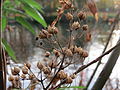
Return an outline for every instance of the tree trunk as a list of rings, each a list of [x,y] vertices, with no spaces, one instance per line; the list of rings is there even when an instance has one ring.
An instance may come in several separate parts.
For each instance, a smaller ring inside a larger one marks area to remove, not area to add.
[[[114,49],[110,57],[109,58],[109,59],[106,64],[99,76],[96,81],[91,90],[102,90],[102,89],[109,77],[115,65],[120,54],[120,45]],[[118,43],[120,44],[120,38]]]

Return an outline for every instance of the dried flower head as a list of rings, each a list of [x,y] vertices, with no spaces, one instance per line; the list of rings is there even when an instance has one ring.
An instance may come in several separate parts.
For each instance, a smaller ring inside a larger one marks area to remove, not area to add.
[[[84,31],[88,30],[88,25],[86,24],[87,25],[83,25],[82,28]]]
[[[59,57],[60,56],[60,52],[58,50],[54,49],[53,52],[56,57]]]
[[[79,46],[76,50],[77,53],[81,55],[82,55],[83,51],[84,50],[80,47]]]
[[[43,70],[44,74],[50,74],[51,72],[51,71],[49,67],[44,67]]]
[[[72,20],[73,19],[73,15],[72,14],[68,12],[69,13],[65,14],[67,20]]]
[[[48,28],[48,32],[51,34],[57,34],[59,30],[58,29],[58,28],[54,26],[50,26],[49,24]]]
[[[69,76],[67,76],[66,81],[67,84],[71,84],[73,81],[71,77]]]
[[[18,67],[14,67],[14,72],[18,74],[19,74],[20,70]]]
[[[13,81],[14,79],[14,78],[11,74],[8,78],[9,81]]]
[[[73,79],[77,78],[76,77],[76,76],[77,75],[73,74],[69,76]]]
[[[28,69],[25,65],[23,68],[22,66],[22,73],[24,74],[28,74]]]
[[[88,55],[88,54],[85,50],[82,55],[84,58],[89,56]]]
[[[21,76],[22,79],[25,79],[26,77],[25,73],[24,75],[23,73]]]
[[[29,79],[32,80],[35,76],[33,74],[29,74]]]
[[[80,20],[84,20],[86,18],[86,14],[84,12],[80,11],[78,14],[78,16]]]
[[[41,62],[39,61],[37,64],[37,66],[40,70],[44,68],[42,67],[46,66]]]
[[[73,30],[76,30],[80,28],[80,25],[78,21],[77,22],[73,22],[73,23],[71,27]]]
[[[20,78],[17,76],[15,77],[15,81],[19,81]]]
[[[55,60],[51,60],[48,62],[48,66],[52,68],[56,68],[57,66],[57,62]]]
[[[73,54],[71,50],[69,49],[68,48],[65,52],[66,56],[69,56],[67,57],[73,56]]]
[[[49,57],[50,56],[50,52],[46,51],[45,53],[45,57]]]
[[[31,66],[32,65],[28,62],[26,62],[25,65],[29,70]]]
[[[59,72],[57,76],[58,78],[63,79],[67,78],[67,74],[62,70],[60,71]]]

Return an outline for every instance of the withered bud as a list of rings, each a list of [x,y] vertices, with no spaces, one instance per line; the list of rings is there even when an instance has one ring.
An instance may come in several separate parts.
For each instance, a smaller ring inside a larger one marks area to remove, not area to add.
[[[73,79],[77,78],[76,77],[76,76],[77,75],[73,74],[69,76]]]
[[[14,78],[11,74],[8,78],[9,81],[13,81],[14,79]]]
[[[77,22],[73,22],[73,23],[71,27],[73,30],[76,30],[80,28],[80,25],[78,21]]]
[[[22,79],[25,79],[26,77],[25,73],[24,75],[23,73],[21,76]]]
[[[88,57],[88,54],[85,50],[82,54],[83,57]]]
[[[22,73],[24,74],[28,74],[28,69],[25,65],[23,68],[22,66]]]
[[[60,72],[59,70],[58,76],[60,79],[64,79],[67,78],[67,74],[62,70]]]
[[[84,12],[80,11],[78,14],[78,16],[80,20],[84,20],[86,18],[86,14]]]
[[[44,67],[43,70],[44,74],[50,74],[51,72],[49,67]]]
[[[54,49],[53,52],[56,57],[59,57],[60,56],[60,52],[58,50]]]
[[[19,74],[20,70],[18,67],[14,67],[14,72],[18,74]]]
[[[84,50],[80,47],[79,46],[76,50],[77,53],[81,55],[82,55],[83,51]]]
[[[73,56],[73,54],[71,50],[69,49],[68,48],[65,52],[66,56],[69,56],[67,57]]]
[[[55,60],[51,60],[48,62],[48,66],[52,68],[56,68],[57,66],[57,62]]]
[[[33,74],[29,74],[29,79],[32,80],[35,76]]]
[[[67,76],[66,81],[67,84],[71,84],[73,81],[71,77],[69,76]]]
[[[73,19],[73,15],[72,14],[68,12],[69,13],[65,14],[67,20],[72,20]]]
[[[49,57],[50,56],[50,52],[46,51],[45,53],[45,57]]]
[[[28,62],[26,62],[25,65],[29,70],[31,66],[32,65]]]
[[[37,66],[40,70],[44,68],[42,67],[46,66],[41,62],[39,61],[37,64]]]
[[[82,28],[84,31],[88,30],[88,25],[83,25]]]

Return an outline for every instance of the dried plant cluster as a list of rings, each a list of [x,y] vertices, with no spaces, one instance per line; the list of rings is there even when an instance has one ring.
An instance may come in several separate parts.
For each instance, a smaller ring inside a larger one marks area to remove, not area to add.
[[[76,46],[74,42],[76,39],[80,39],[80,38],[83,33],[87,33],[88,29],[88,25],[86,24],[82,24],[82,22],[86,19],[86,15],[84,11],[81,11],[77,10],[73,4],[73,1],[67,0],[59,0],[59,2],[61,6],[57,11],[57,18],[46,28],[48,29],[42,29],[37,38],[37,39],[48,40],[48,41],[52,46],[53,44],[52,52],[48,51],[45,52],[43,60],[38,62],[37,65],[36,65],[39,70],[38,76],[37,76],[32,72],[30,63],[25,63],[23,67],[21,69],[17,67],[14,67],[11,71],[12,74],[8,79],[12,84],[11,88],[23,88],[21,84],[22,82],[22,80],[29,80],[31,81],[30,86],[29,85],[30,90],[34,90],[36,86],[36,85],[40,85],[40,89],[42,86],[43,90],[54,90],[61,87],[62,85],[71,84],[80,70],[79,69],[72,73],[73,74],[68,74],[65,70],[67,67],[68,69],[70,65],[74,65],[76,63],[75,58],[75,57],[82,62],[83,62],[86,57],[88,57],[88,53],[84,49],[79,46]],[[56,25],[64,14],[69,23],[69,37],[67,45],[63,46],[61,44],[58,39],[57,35],[59,32],[59,30],[57,26]],[[91,36],[89,35],[87,35],[88,40],[90,40]],[[74,33],[80,30],[82,32],[76,33]],[[23,73],[21,74],[20,75],[20,70]],[[55,47],[56,46],[58,47]]]

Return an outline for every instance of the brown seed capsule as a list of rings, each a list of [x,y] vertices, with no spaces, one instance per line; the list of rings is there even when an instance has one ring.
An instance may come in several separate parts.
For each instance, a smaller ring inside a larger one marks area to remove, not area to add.
[[[17,75],[15,78],[15,81],[19,81],[19,77]]]
[[[43,70],[44,74],[50,74],[51,73],[50,68],[46,67],[44,67]]]
[[[73,74],[69,76],[73,79],[77,78],[76,77],[76,76],[77,75]]]
[[[82,55],[84,58],[89,56],[88,55],[88,54],[85,50]]]
[[[28,74],[28,69],[25,65],[23,68],[22,66],[22,73],[24,74]]]
[[[16,75],[19,74],[15,72],[14,69],[11,69],[11,70],[12,75]]]
[[[50,27],[52,26],[48,26],[48,32],[51,34],[57,34],[59,30],[58,29],[58,28],[54,26]]]
[[[29,74],[29,79],[32,80],[35,76],[33,74]]]
[[[79,46],[76,50],[77,53],[81,55],[82,55],[83,51],[84,50],[80,47]]]
[[[67,78],[67,74],[62,70],[60,71],[59,71],[58,75],[60,79],[64,79]]]
[[[18,74],[19,74],[20,70],[18,67],[14,67],[14,72]]]
[[[78,21],[77,22],[73,22],[73,23],[71,27],[73,30],[76,30],[80,28],[80,25]]]
[[[28,67],[29,70],[31,66],[32,65],[28,62],[24,64],[26,65],[24,66]]]
[[[40,70],[43,69],[44,65],[43,63],[39,61],[37,64],[37,66]]]
[[[48,62],[48,66],[52,68],[56,68],[57,66],[57,62],[55,60],[51,60]]]
[[[60,52],[58,50],[54,49],[53,52],[56,57],[59,57],[60,56]]]
[[[72,20],[73,19],[73,15],[72,14],[68,12],[66,15],[65,15],[67,20]]]
[[[68,48],[65,52],[66,56],[69,56],[67,57],[72,56],[73,56],[73,54],[71,50],[69,49]]]
[[[67,84],[71,84],[73,80],[72,79],[70,76],[67,76],[66,81]]]
[[[82,28],[84,31],[88,30],[88,25],[83,25]]]
[[[50,56],[50,52],[46,51],[45,53],[45,57],[49,57]]]
[[[47,38],[47,36],[42,32],[39,33],[39,38],[42,39]]]
[[[86,18],[86,14],[84,12],[80,11],[78,14],[78,16],[80,20],[84,20]]]
[[[10,81],[13,81],[14,79],[14,77],[12,75],[8,77],[9,82]]]
[[[22,74],[21,77],[23,79],[27,78],[26,77],[25,74]]]

